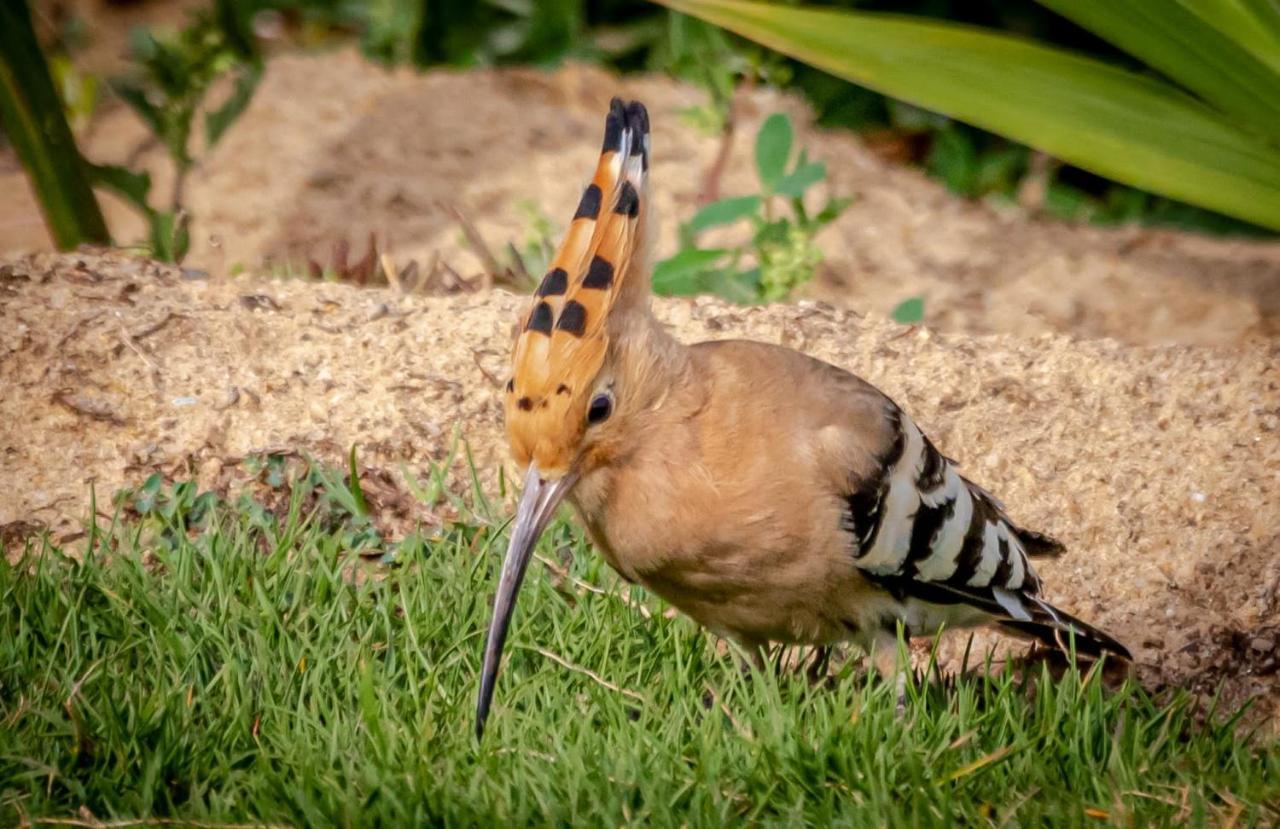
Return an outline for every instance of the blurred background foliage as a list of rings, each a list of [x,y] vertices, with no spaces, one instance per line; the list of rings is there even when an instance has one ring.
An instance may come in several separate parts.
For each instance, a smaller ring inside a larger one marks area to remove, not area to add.
[[[186,245],[181,180],[194,161],[191,141],[198,112],[203,112],[204,147],[215,143],[250,99],[269,53],[289,49],[326,49],[356,42],[369,59],[391,65],[474,67],[507,64],[553,67],[568,60],[597,62],[621,72],[663,72],[698,85],[707,92],[707,104],[685,115],[712,135],[730,129],[733,90],[740,84],[767,84],[798,91],[811,103],[822,126],[855,130],[881,155],[923,168],[957,194],[972,198],[1014,201],[1032,196],[1039,210],[1063,219],[1101,223],[1138,222],[1216,233],[1275,235],[1247,222],[1122,185],[1035,152],[1024,145],[860,87],[690,17],[638,0],[214,0],[194,7],[181,31],[135,31],[131,39],[132,62],[119,76],[101,79],[76,72],[74,57],[92,35],[70,0],[29,0],[52,75],[72,126],[85,123],[103,95],[115,95],[138,112],[171,156],[179,175],[173,191],[157,205],[145,176],[120,168],[92,168],[97,183],[117,190],[149,218],[154,252],[179,261]],[[803,4],[808,8],[884,11],[975,25],[1070,49],[1127,69],[1143,70],[1133,57],[1032,0],[828,0]],[[212,110],[201,105],[212,84],[230,76],[233,93]],[[134,4],[168,0],[98,0],[103,3]],[[2,0],[20,12],[24,0]]]

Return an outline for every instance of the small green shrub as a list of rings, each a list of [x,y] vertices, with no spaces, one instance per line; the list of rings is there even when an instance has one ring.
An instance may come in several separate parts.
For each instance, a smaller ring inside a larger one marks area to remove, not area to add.
[[[850,199],[831,197],[815,215],[810,216],[804,205],[804,193],[827,177],[825,163],[811,160],[803,149],[793,160],[794,131],[788,115],[778,113],[767,118],[756,137],[755,158],[761,193],[721,199],[705,206],[680,228],[680,251],[655,265],[652,284],[656,293],[667,295],[713,293],[739,303],[779,301],[812,279],[822,254],[813,239],[818,231],[837,217],[850,204]],[[748,221],[753,229],[750,239],[734,247],[704,248],[697,243],[701,234],[709,229],[734,225]]]
[[[262,75],[263,65],[237,15],[217,4],[194,15],[189,26],[174,35],[161,35],[146,29],[134,30],[131,49],[140,72],[136,78],[114,81],[110,87],[143,121],[166,150],[176,170],[168,207],[156,208],[149,201],[151,182],[149,174],[113,165],[96,165],[93,170],[97,183],[115,191],[146,217],[149,229],[149,246],[154,257],[180,263],[189,248],[188,216],[182,205],[185,179],[196,162],[190,145],[197,114],[212,86],[226,75],[232,78],[232,91],[219,106],[205,111],[202,119],[206,150],[213,147],[248,104]]]

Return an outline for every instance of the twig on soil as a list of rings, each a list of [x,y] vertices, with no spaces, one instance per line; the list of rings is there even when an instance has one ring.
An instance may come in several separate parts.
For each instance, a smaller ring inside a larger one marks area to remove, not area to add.
[[[100,422],[106,422],[116,426],[126,425],[126,421],[106,403],[99,401],[92,401],[74,397],[71,389],[60,389],[52,395],[52,401],[76,414],[81,415]]]
[[[456,205],[450,204],[446,207],[459,224],[461,229],[469,244],[480,259],[490,282],[490,286],[505,269],[499,263],[478,231],[470,221]]]
[[[516,246],[512,243],[508,242],[507,247],[514,265],[513,273],[522,283],[533,284],[534,278],[529,272],[525,263]]]
[[[571,671],[586,676],[601,686],[632,699],[643,704],[647,704],[647,699],[639,693],[619,686],[606,680],[598,674],[590,670],[572,663],[551,651],[536,647],[531,649]]]
[[[121,322],[119,332],[121,341],[135,353],[143,362],[148,367],[153,384],[160,388],[163,385],[159,366],[145,353]]]
[[[527,282],[533,281],[528,276],[527,269],[513,245],[507,244],[514,256],[515,267],[503,266],[478,231],[457,206],[451,204],[446,206],[458,222],[469,244],[482,261],[485,279],[484,288],[491,288],[495,284],[503,284],[509,287],[520,288]],[[521,280],[522,275],[526,280]]]
[[[168,312],[161,320],[145,327],[136,332],[130,332],[130,335],[135,342],[143,339],[161,330],[170,322],[175,319],[187,319],[186,315],[174,312]]]
[[[463,277],[450,265],[442,260],[440,263],[440,268],[453,278],[455,285],[461,290],[469,291],[473,293],[477,290],[477,286],[471,281]]]
[[[52,350],[56,355],[68,340],[77,335],[84,326],[102,316],[106,311],[100,310],[85,315],[71,325],[68,329],[53,346]]]
[[[732,714],[729,708],[720,698],[714,687],[708,681],[704,686],[705,691],[712,701],[721,711],[741,737],[752,742],[754,738],[752,732],[748,729],[743,727]]]
[[[474,362],[484,377],[490,382],[493,387],[497,388],[502,386],[502,381],[483,366],[481,359],[481,350],[472,348],[471,350]]]
[[[67,502],[78,500],[77,496],[65,495],[50,500],[42,505],[32,507],[30,511],[34,513],[43,511],[53,509],[60,504]]]
[[[238,403],[240,398],[240,392],[239,388],[233,385],[228,387],[225,398],[223,403],[218,404],[213,407],[217,411],[222,411],[232,407]]]
[[[652,612],[641,603],[635,601],[615,591],[610,591],[584,581],[572,575],[568,571],[542,555],[534,553],[534,557],[560,579],[572,583],[575,587],[597,595],[614,598],[629,608],[636,610],[646,619],[652,618]]]

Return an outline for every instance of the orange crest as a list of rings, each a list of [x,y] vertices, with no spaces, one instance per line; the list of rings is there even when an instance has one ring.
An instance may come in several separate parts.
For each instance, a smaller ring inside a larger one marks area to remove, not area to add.
[[[648,116],[643,104],[613,98],[606,122],[603,148],[592,182],[585,190],[569,228],[522,321],[513,352],[512,375],[506,394],[506,423],[513,454],[522,467],[532,461],[547,475],[566,472],[574,460],[586,426],[586,414],[609,345],[607,323],[633,270],[642,268],[644,263],[637,261],[643,215],[647,208],[647,173],[649,154]]]

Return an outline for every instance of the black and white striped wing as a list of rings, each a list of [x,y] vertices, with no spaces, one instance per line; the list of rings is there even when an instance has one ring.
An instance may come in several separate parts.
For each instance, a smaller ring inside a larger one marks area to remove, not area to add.
[[[966,604],[985,611],[1007,626],[1063,646],[1066,631],[1073,632],[1082,650],[1128,653],[1110,637],[1038,598],[1040,582],[1027,557],[1060,553],[1062,545],[1044,535],[1019,528],[1007,517],[998,499],[960,475],[954,463],[943,456],[907,415],[890,403],[895,438],[880,460],[878,473],[863,480],[847,497],[846,527],[854,536],[854,562],[866,575],[901,598],[911,598],[936,604]]]
[[[1036,592],[1040,584],[1029,564],[1020,531],[1007,519],[998,503],[988,493],[964,479],[951,461],[943,456],[901,410],[892,410],[896,438],[881,460],[879,474],[866,479],[849,497],[849,526],[856,539],[855,561],[862,570],[877,577],[907,576],[923,581],[975,588]]]

